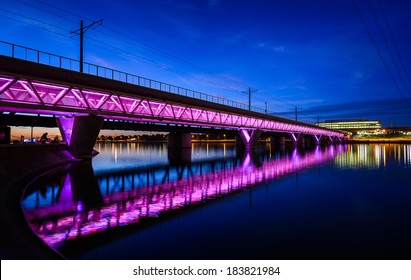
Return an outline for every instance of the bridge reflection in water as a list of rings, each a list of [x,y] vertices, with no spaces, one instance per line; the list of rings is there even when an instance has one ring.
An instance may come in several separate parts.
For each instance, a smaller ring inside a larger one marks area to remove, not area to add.
[[[322,149],[318,147],[313,151],[301,153],[295,149],[288,155],[284,155],[273,158],[260,158],[252,153],[246,153],[241,160],[236,158],[203,162],[195,162],[180,166],[163,166],[109,173],[95,176],[91,162],[84,162],[68,166],[51,176],[48,182],[40,180],[28,188],[23,204],[26,217],[33,231],[50,246],[55,248],[69,240],[107,230],[111,228],[137,223],[147,217],[157,217],[160,213],[188,206],[207,200],[224,196],[242,189],[262,184],[319,164],[332,159],[346,148],[340,145]]]

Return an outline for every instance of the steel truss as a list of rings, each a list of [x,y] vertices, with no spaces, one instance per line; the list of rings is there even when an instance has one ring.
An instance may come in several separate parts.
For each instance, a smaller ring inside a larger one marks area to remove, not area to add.
[[[146,98],[129,96],[120,94],[93,90],[54,83],[50,83],[0,75],[0,107],[34,113],[40,113],[48,112],[58,115],[66,115],[79,113],[96,114],[109,118],[175,124],[221,127],[228,128],[282,132],[343,137],[342,133],[319,128],[292,123],[271,120],[213,110],[193,106],[162,101]]]

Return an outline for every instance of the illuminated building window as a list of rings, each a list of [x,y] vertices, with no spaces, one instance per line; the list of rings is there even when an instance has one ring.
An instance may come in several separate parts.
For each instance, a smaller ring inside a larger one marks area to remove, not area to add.
[[[375,129],[382,128],[382,126],[381,121],[377,120],[368,120],[364,119],[362,120],[346,120],[340,121],[334,120],[316,123],[316,125],[322,127],[335,130],[366,129]]]

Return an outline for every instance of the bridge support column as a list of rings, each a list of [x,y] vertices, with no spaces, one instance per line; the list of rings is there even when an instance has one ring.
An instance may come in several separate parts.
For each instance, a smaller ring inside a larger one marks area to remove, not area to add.
[[[168,144],[168,148],[191,148],[191,133],[172,132],[168,134],[167,138]]]
[[[312,145],[312,141],[310,142],[311,139],[307,139],[305,135],[301,133],[296,135],[295,133],[289,133],[291,134],[294,145],[294,146],[298,146],[305,147]],[[315,134],[314,136],[317,141],[317,137]]]
[[[278,141],[278,139],[276,137],[272,136],[270,138],[270,143],[271,147],[275,147]]]
[[[241,135],[236,135],[235,138],[235,144],[237,149],[239,149],[243,150],[245,146],[243,141],[241,137],[239,136]]]
[[[297,135],[294,133],[290,133],[291,136],[295,147],[296,146],[300,143],[299,142],[301,137],[301,134],[297,134]]]
[[[322,135],[316,136],[318,135],[313,135],[314,138],[316,142],[316,145],[320,145],[321,143]]]
[[[191,163],[191,133],[172,132],[167,135],[168,147],[168,158],[171,165],[177,165],[182,164]]]
[[[68,150],[73,157],[78,158],[91,158],[93,153],[93,148],[99,133],[104,120],[104,118],[99,116],[90,115],[88,116],[77,116],[70,118],[58,118],[57,121],[63,139],[67,144]]]
[[[255,148],[258,140],[262,132],[261,130],[255,130],[251,131],[251,135],[246,129],[240,129],[239,132],[239,134],[244,145],[246,150],[253,149]]]
[[[303,147],[307,146],[306,145],[306,140],[305,135],[301,134],[299,135],[299,139],[298,143]]]

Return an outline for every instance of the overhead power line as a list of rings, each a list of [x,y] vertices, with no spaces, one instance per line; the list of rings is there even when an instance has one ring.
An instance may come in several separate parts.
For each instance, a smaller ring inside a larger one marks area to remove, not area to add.
[[[114,40],[109,40],[109,43],[94,39],[93,36],[84,35],[87,39],[95,43],[95,47],[111,52],[116,53],[165,70],[200,81],[201,81],[238,94],[248,94],[249,100],[249,109],[251,109],[251,93],[257,92],[256,90],[252,92],[250,87],[246,93],[242,89],[247,88],[242,82],[208,70],[202,67],[180,58],[161,49],[146,43],[131,36],[118,31],[101,23],[102,29],[95,31],[113,39],[124,42],[138,48],[142,49],[192,68],[200,71],[216,79],[211,80],[186,71],[181,70],[137,54],[120,47],[116,43],[110,44]],[[34,1],[42,5],[33,5],[33,3],[25,0],[15,0],[20,3],[49,14],[73,23],[78,23],[73,19],[73,17],[89,21],[91,26],[95,21],[91,19],[54,5],[40,0],[36,0]],[[79,28],[77,34],[80,35]],[[80,46],[82,40],[80,38]],[[81,50],[79,54],[83,54]],[[67,29],[62,29],[67,31]]]
[[[411,83],[411,79],[409,75],[406,67],[405,67],[403,59],[399,50],[399,48],[392,31],[391,25],[390,25],[388,20],[381,0],[379,0],[379,3],[383,17],[390,35],[392,41],[397,54],[402,68],[409,83]]]
[[[204,73],[231,84],[230,88],[231,87],[236,87],[247,88],[244,84],[240,82],[209,70],[180,58],[179,58],[172,54],[168,53],[163,50],[137,39],[127,34],[118,31],[103,24],[102,26],[106,29],[118,35],[128,39],[129,41],[120,38],[103,31],[97,29],[97,32],[101,33],[114,39],[122,41],[132,45],[136,47],[149,50],[161,56],[179,63],[192,68],[199,70]],[[86,19],[89,21],[93,22],[93,20],[82,16],[62,8],[53,5],[40,0],[34,0],[37,2],[63,12],[77,17],[81,19]],[[17,1],[35,8],[37,7],[28,4],[21,0],[17,0]],[[240,93],[241,89],[235,89],[236,93]],[[39,9],[43,10],[45,9],[37,8]],[[47,13],[52,13],[51,11]]]
[[[376,21],[379,32],[392,61],[398,73],[400,78],[403,82],[404,86],[409,93],[411,93],[406,81],[405,81],[403,77],[402,72],[399,68],[398,64],[389,45],[383,29],[377,15],[373,4],[371,0],[367,0],[368,6],[369,6],[374,19]]]
[[[1,11],[14,15],[36,22],[41,23],[41,24],[53,27],[64,30],[69,32],[70,30],[66,28],[49,23],[30,17],[23,15],[20,14],[15,12],[0,8],[0,12]]]
[[[27,25],[31,27],[33,27],[37,29],[46,30],[53,33],[64,37],[69,37],[67,36],[69,35],[58,32],[50,30],[46,28],[34,25],[31,24],[22,20],[19,20],[15,18],[10,17],[3,15],[0,14],[1,17],[6,18],[10,20],[14,21]]]
[[[48,3],[40,0],[33,0],[35,1],[42,4],[46,6],[48,6],[54,9],[59,10],[71,15],[79,18],[80,19],[86,19],[92,22],[93,20],[79,15],[67,10],[61,8]],[[20,2],[22,2],[21,0]]]
[[[129,39],[140,44],[149,49],[162,56],[170,59],[180,63],[187,66],[197,69],[203,72],[220,79],[230,83],[236,84],[241,86],[245,86],[242,83],[232,79],[213,72],[200,66],[194,64],[183,59],[179,58],[172,54],[166,52],[158,48],[146,43],[131,36],[120,32],[113,29],[104,25],[105,28],[119,35]],[[108,35],[107,33],[103,33],[105,34],[111,37],[112,37],[112,35]],[[118,41],[122,39],[120,39],[117,37]],[[122,41],[127,42],[123,40],[122,40]],[[142,46],[137,46],[140,47]]]
[[[122,55],[125,55],[130,58],[134,58],[142,62],[153,66],[159,68],[184,76],[188,77],[195,80],[200,81],[217,86],[224,89],[238,94],[242,92],[238,89],[235,89],[230,86],[214,81],[196,76],[196,75],[179,70],[166,65],[158,63],[146,58],[139,56],[134,53],[124,50],[102,41],[91,38],[84,36],[91,40],[101,45],[94,45],[101,49]],[[73,32],[66,28],[52,24],[26,16],[22,15],[18,13],[2,9],[0,10],[35,22],[39,23],[43,25],[52,27],[66,31],[68,33],[62,33],[50,30],[47,28],[34,25],[34,27],[55,33],[56,34],[66,37],[70,37],[68,36]],[[32,26],[28,23],[20,20],[2,15],[0,15],[6,18],[19,22]],[[80,54],[82,53],[80,50]]]
[[[390,69],[381,51],[373,34],[368,25],[366,20],[363,15],[359,6],[356,0],[352,0],[352,2],[359,17],[365,30],[376,50],[379,57],[390,77],[394,83],[397,89],[405,100],[409,103],[411,102],[407,99],[398,83]]]
[[[200,81],[219,86],[219,87],[236,93],[240,93],[240,91],[231,88],[223,84],[200,77],[193,74],[182,71],[163,64],[158,63],[144,57],[134,54],[136,53],[129,52],[107,43],[95,39],[89,38],[89,40],[93,41],[99,44],[95,46],[101,49],[122,55],[124,55],[128,57],[156,67],[158,67],[171,72],[194,79],[195,80]]]
[[[59,16],[57,17],[62,18],[62,16],[55,13],[49,11],[45,9],[38,7],[26,2],[27,1],[18,0],[14,0],[22,4],[36,9],[44,12],[54,16]],[[66,17],[63,18],[66,20],[75,23],[77,23],[78,22],[70,18]],[[38,2],[46,4],[46,3],[39,1]]]

